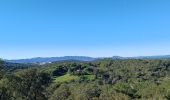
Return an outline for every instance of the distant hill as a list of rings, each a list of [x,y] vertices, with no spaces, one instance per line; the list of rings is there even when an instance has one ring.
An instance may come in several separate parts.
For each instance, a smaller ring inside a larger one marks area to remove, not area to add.
[[[100,59],[108,58],[115,59],[170,59],[170,55],[163,55],[161,56],[147,56],[131,57],[123,57],[119,56],[107,57],[96,58],[92,57],[82,56],[72,56],[56,57],[43,57],[45,58],[41,57],[27,59],[23,59],[11,60],[6,60],[4,61],[15,63],[46,63],[60,61],[70,60],[81,61],[94,61]]]
[[[34,64],[30,63],[31,64],[21,63],[14,63],[3,61],[4,62],[0,63],[0,68],[1,66],[4,70],[9,71],[14,71],[18,69],[23,69],[33,67],[38,67],[39,65],[38,64]]]
[[[59,61],[71,60],[82,61],[93,61],[97,59],[95,58],[83,56],[65,56],[63,57],[45,57],[47,58],[40,57],[28,59],[24,59],[12,60],[6,60],[7,62],[18,63],[45,63]]]
[[[123,57],[123,59],[170,59],[170,55],[159,55],[157,56],[145,56],[131,57]]]

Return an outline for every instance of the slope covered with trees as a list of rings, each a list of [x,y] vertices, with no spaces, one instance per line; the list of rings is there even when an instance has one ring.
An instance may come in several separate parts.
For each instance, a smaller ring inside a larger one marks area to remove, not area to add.
[[[170,60],[166,59],[161,60],[157,59],[156,60],[152,59],[130,59],[122,60],[105,59],[91,62],[67,61],[55,62],[53,63],[35,67],[29,67],[21,68],[19,67],[13,71],[9,70],[3,70],[4,66],[2,66],[4,62],[1,62],[0,85],[0,100],[169,100],[170,98]]]

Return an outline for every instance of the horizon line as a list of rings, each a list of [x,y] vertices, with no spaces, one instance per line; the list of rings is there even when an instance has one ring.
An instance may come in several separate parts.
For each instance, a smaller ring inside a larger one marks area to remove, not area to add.
[[[142,57],[150,57],[163,56],[170,56],[170,54],[165,54],[167,55],[148,55],[134,56],[121,56],[117,55],[111,56],[100,56],[96,57],[92,56],[52,56],[51,57],[49,56],[50,57],[46,56],[42,57],[44,56],[40,57],[35,57],[21,58],[17,58],[15,59],[16,58],[12,59],[8,59],[0,58],[3,60],[15,60],[28,59],[41,58],[54,58],[59,57],[57,58],[64,57],[84,57],[97,58],[106,58],[119,57],[126,58],[130,57],[128,58]]]

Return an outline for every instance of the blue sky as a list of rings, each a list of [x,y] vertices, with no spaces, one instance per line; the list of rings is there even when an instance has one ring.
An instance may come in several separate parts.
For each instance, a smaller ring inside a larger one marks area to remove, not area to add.
[[[170,46],[169,48],[170,40],[170,18],[170,1],[168,0],[0,0],[0,58],[11,59],[38,57],[65,56],[87,56],[98,57],[119,55],[120,56],[134,56],[157,55],[163,55],[170,54]]]

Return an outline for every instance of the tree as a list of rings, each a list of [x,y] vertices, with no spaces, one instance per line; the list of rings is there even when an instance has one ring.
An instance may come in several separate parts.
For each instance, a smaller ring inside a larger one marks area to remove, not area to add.
[[[49,74],[41,72],[40,72],[36,69],[27,69],[29,70],[25,70],[17,73],[17,75],[12,75],[8,76],[8,84],[9,88],[12,88],[11,92],[12,91],[16,91],[17,95],[14,96],[16,96],[20,95],[21,97],[22,98],[28,100],[45,100],[47,99],[44,93],[44,90],[45,88],[49,83],[51,79]]]
[[[52,95],[53,96],[50,96],[49,100],[67,100],[67,98],[68,98],[70,94],[69,87],[66,85],[65,84],[61,85],[58,89],[56,89]]]

